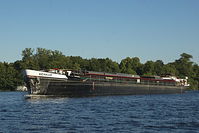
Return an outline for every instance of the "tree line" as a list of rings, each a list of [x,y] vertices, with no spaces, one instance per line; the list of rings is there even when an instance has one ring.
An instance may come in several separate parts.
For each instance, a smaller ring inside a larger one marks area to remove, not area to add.
[[[124,73],[142,75],[174,75],[180,78],[190,77],[188,80],[191,85],[190,89],[199,89],[199,65],[191,61],[192,55],[186,53],[182,53],[179,58],[173,62],[166,64],[161,60],[153,61],[148,61],[144,63],[141,63],[139,57],[129,57],[122,59],[120,63],[114,61],[108,58],[98,58],[84,59],[79,56],[65,56],[62,52],[55,50],[51,50],[43,48],[38,48],[35,50],[31,48],[25,48],[22,52],[22,59],[14,62],[15,63],[0,62],[0,90],[15,90],[18,85],[23,85],[23,79],[22,70],[27,69],[42,70],[54,68],[67,69],[73,69],[104,72],[117,73]]]

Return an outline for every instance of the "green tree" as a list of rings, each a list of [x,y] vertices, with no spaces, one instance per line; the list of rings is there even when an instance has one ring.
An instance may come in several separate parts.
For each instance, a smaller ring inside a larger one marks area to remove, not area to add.
[[[48,63],[50,62],[51,50],[49,50],[42,48],[37,48],[36,54],[35,57],[37,59],[39,66],[40,69],[49,69],[50,68],[50,64]]]
[[[78,70],[82,69],[85,69],[86,67],[87,61],[82,58],[83,57],[77,56],[70,56],[70,60],[71,66],[72,68],[70,69],[80,69]]]
[[[1,63],[0,61],[0,74],[1,72],[0,77],[0,89],[3,90],[15,90],[18,83],[17,81],[18,81],[16,77],[17,73],[18,72],[14,69],[13,64],[5,63],[7,62]]]
[[[184,53],[182,55],[181,53],[181,58],[177,60],[173,63],[175,66],[177,70],[179,75],[177,75],[183,78],[185,76],[191,77],[192,73],[193,75],[193,70],[192,68],[193,62],[192,62],[189,60],[193,57],[191,55]]]
[[[22,60],[27,60],[25,59],[29,58],[33,56],[34,49],[30,48],[25,48],[22,52]]]
[[[89,65],[88,70],[93,71],[99,71],[103,72],[105,68],[104,66],[106,65],[104,63],[105,61],[106,60],[93,58],[89,60]]]
[[[48,56],[48,60],[47,58],[48,62],[48,66],[47,64],[48,68],[66,68],[67,64],[66,66],[67,61],[66,63],[66,59],[65,55],[61,54],[63,53],[57,50],[53,51],[50,51],[50,54]]]
[[[27,48],[23,50],[22,53],[22,61],[19,61],[17,62],[19,66],[19,62],[20,64],[21,69],[32,69],[39,70],[38,60],[34,57],[34,52],[33,54],[34,50],[35,49]],[[16,63],[15,64],[16,66]]]
[[[167,64],[163,66],[161,74],[164,75],[178,75],[178,73],[174,65],[170,64]]]
[[[195,86],[191,87],[195,89],[199,88],[199,66],[196,64],[194,64],[193,67],[193,72],[194,74],[192,76],[193,81],[191,82],[195,82],[192,84]]]
[[[106,58],[105,61],[106,67],[105,72],[111,72],[116,73],[120,72],[119,65],[117,62],[115,62],[108,58]]]
[[[152,61],[148,61],[144,64],[143,69],[143,74],[146,75],[156,75],[155,70],[155,63]]]
[[[124,59],[123,59],[120,64],[119,67],[120,65],[120,69],[122,73],[124,73],[135,74],[140,73],[139,67],[141,67],[140,59],[137,57],[132,58],[128,57]]]
[[[154,74],[159,75],[159,76],[163,74],[163,70],[164,64],[162,60],[156,60],[158,61],[154,62]]]

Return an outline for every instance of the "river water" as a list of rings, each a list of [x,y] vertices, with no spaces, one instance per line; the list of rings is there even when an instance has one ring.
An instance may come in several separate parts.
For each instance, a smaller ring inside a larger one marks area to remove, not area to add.
[[[0,92],[0,132],[5,133],[18,133],[29,132],[35,133],[42,132],[63,133],[67,132],[88,133],[99,133],[103,132],[112,133],[130,132],[147,133],[158,133],[177,132],[181,133],[186,132],[199,132],[199,91],[187,92],[183,94],[147,95],[116,96],[103,96],[97,97],[75,98],[53,98],[31,99],[24,99],[25,92]]]

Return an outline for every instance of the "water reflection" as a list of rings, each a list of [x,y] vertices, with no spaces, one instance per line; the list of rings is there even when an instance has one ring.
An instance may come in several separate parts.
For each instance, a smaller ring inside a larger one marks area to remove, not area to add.
[[[59,104],[66,103],[68,102],[69,98],[65,97],[39,97],[35,98],[29,98],[25,100],[33,104],[40,104],[51,103],[55,103]]]

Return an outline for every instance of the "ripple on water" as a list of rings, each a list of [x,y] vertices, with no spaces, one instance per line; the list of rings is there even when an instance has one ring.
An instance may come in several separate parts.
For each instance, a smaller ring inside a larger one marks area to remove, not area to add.
[[[199,92],[181,94],[161,95],[148,95],[126,96],[106,96],[98,97],[76,98],[52,98],[27,100],[22,96],[26,93],[18,92],[0,92],[0,132],[101,132],[152,132],[198,132],[199,122]]]

